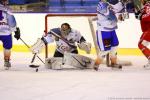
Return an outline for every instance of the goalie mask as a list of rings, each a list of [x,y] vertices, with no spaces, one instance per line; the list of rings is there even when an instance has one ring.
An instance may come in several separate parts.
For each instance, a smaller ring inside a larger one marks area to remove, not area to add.
[[[61,34],[65,36],[69,34],[71,32],[71,28],[69,24],[67,23],[63,23],[61,26]]]

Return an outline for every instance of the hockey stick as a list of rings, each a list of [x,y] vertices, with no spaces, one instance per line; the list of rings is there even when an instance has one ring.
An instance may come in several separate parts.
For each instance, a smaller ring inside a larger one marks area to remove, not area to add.
[[[33,63],[35,59],[37,54],[35,53],[31,61],[31,63]]]
[[[53,31],[49,31],[53,34],[52,35],[61,39],[71,47],[74,48],[75,48],[77,47],[72,44],[67,40]]]
[[[93,40],[96,51],[97,58],[99,53],[99,48],[97,44],[97,39],[95,35],[95,32],[94,27],[91,20],[90,19],[89,17],[88,20],[91,30]]]
[[[34,57],[36,57],[37,56],[39,60],[44,64],[46,64],[44,62],[38,55],[34,54],[34,55],[32,59],[34,62],[33,58],[35,59]],[[25,44],[27,48],[30,48],[28,44],[21,38],[19,39]],[[36,55],[36,56],[35,56],[35,55]]]
[[[31,65],[29,65],[29,67],[34,68],[36,68],[36,73],[38,70],[39,65],[34,65],[32,64],[34,61],[37,55],[36,53],[35,53],[31,61]]]

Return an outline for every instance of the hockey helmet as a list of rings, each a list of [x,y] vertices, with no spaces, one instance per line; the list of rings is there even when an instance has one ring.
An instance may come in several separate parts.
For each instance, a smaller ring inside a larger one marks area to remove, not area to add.
[[[61,26],[61,33],[65,35],[67,35],[71,32],[71,28],[69,24],[67,23],[63,23]]]
[[[101,13],[106,12],[108,7],[108,3],[106,2],[99,2],[97,6],[97,12]]]

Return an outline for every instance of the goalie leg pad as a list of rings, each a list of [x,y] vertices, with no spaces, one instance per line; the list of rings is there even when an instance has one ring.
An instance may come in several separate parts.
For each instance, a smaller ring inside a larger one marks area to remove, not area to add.
[[[31,49],[32,53],[36,54],[34,53],[40,53],[45,46],[45,45],[44,41],[39,38],[38,38],[37,42],[33,45],[30,47],[30,51]]]
[[[69,65],[75,67],[75,68],[79,68],[84,69],[93,68],[95,63],[95,60],[92,59],[88,57],[76,54],[69,53],[65,53],[64,56],[63,62],[65,65]]]

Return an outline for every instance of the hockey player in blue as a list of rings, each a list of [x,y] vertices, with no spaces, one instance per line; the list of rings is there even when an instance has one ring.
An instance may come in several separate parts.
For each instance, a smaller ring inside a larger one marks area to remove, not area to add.
[[[117,63],[117,47],[119,44],[119,42],[115,31],[117,28],[117,22],[118,20],[115,14],[123,9],[123,4],[120,2],[116,3],[118,4],[112,5],[110,4],[104,0],[100,0],[99,4],[98,2],[97,11],[97,17],[92,19],[93,20],[97,20],[97,30],[96,34],[97,38],[97,43],[99,47],[100,52],[99,53],[98,58],[97,58],[95,63],[97,66],[93,69],[98,70],[99,65],[102,63],[104,57],[109,53],[110,55],[111,65],[109,66],[113,67],[122,68],[122,66],[118,64]]]
[[[20,37],[20,32],[19,28],[16,27],[16,21],[14,16],[12,15],[10,10],[7,6],[8,1],[6,0],[1,0],[0,3],[0,41],[2,41],[4,50],[4,68],[5,66],[7,70],[8,69],[11,67],[10,58],[11,54],[12,42],[12,37],[11,33],[14,32],[15,32],[15,33],[14,37],[18,40]]]

